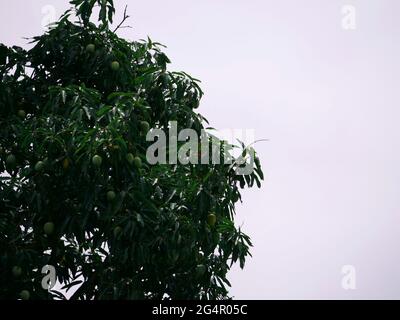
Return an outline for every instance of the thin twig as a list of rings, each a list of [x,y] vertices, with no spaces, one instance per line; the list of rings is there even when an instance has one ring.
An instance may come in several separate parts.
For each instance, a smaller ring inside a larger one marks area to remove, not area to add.
[[[127,4],[125,7],[123,20],[121,22],[116,28],[113,32],[114,33],[119,29],[120,29],[122,25],[122,24],[131,16],[127,15]]]
[[[134,27],[130,26],[122,26],[118,29],[124,29],[128,28],[132,29]]]

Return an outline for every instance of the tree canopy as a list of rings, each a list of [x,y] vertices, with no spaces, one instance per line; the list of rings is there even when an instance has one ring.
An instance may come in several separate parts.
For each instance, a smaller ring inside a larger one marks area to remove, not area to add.
[[[145,152],[151,143],[145,139],[149,129],[159,128],[168,133],[170,120],[178,122],[178,129],[191,128],[200,133],[209,123],[197,110],[203,93],[197,80],[183,72],[174,72],[167,69],[170,60],[163,51],[163,46],[150,40],[128,41],[119,37],[112,27],[115,10],[113,0],[72,0],[70,9],[42,35],[33,38],[31,50],[0,44],[0,191],[0,299],[65,299],[63,293],[55,290],[45,290],[42,285],[42,266],[49,265],[55,266],[57,280],[73,293],[70,299],[223,299],[229,298],[227,274],[233,263],[238,262],[243,267],[251,245],[250,238],[234,225],[235,204],[241,200],[240,189],[260,185],[263,175],[257,156],[252,174],[238,174],[235,170],[239,164],[148,164]],[[93,22],[92,14],[95,6],[99,8],[98,22]],[[245,148],[243,155],[249,154]]]

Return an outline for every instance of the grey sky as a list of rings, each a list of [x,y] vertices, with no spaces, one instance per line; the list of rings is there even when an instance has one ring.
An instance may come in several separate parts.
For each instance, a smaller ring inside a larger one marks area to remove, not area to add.
[[[117,1],[119,21],[126,3],[131,17],[129,23],[134,28],[120,30],[119,35],[131,39],[149,37],[165,44],[174,70],[183,70],[202,80],[202,86],[206,94],[200,109],[216,128],[256,129],[256,139],[270,139],[255,146],[266,172],[266,180],[262,189],[245,192],[243,205],[238,208],[238,221],[254,241],[253,257],[242,272],[235,268],[231,273],[232,293],[236,298],[275,299],[307,299],[400,298],[399,244],[400,240],[400,152],[399,103],[400,51],[398,38],[400,30],[398,18],[400,2],[396,0],[345,1],[333,0],[218,0],[195,0],[141,1]],[[58,17],[67,7],[66,1],[52,1],[0,0],[0,43],[24,45],[27,41],[21,38],[42,33],[41,23],[48,11],[46,5],[53,5]],[[353,265],[356,271],[356,290],[344,290],[341,285],[342,278],[341,269],[343,265]],[[355,30],[345,30],[342,26],[344,4],[355,7]]]

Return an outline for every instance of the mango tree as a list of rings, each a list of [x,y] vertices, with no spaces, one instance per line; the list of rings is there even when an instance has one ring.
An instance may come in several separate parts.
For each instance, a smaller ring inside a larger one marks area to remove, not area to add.
[[[225,299],[229,297],[227,273],[236,261],[243,268],[251,243],[249,237],[234,225],[235,205],[241,200],[240,189],[255,183],[259,186],[263,176],[257,156],[252,174],[237,174],[236,167],[244,164],[148,164],[145,153],[151,143],[146,138],[148,131],[157,128],[168,132],[171,121],[177,121],[179,130],[189,127],[199,133],[209,123],[197,110],[203,93],[197,80],[185,73],[169,71],[166,66],[170,63],[161,44],[149,40],[129,41],[118,37],[112,26],[115,9],[112,0],[73,0],[71,8],[41,36],[34,37],[30,48],[0,46],[0,299],[66,299],[65,292],[43,288],[41,270],[44,265],[54,265],[58,282],[69,292],[68,299]],[[100,8],[98,21],[93,21],[92,12],[96,5]]]

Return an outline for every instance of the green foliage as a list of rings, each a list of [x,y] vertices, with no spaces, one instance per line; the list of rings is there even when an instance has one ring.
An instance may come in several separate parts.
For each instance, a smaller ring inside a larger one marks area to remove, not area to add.
[[[240,200],[239,187],[249,186],[263,178],[258,158],[254,174],[239,177],[231,165],[149,165],[146,161],[146,150],[150,143],[146,142],[144,133],[151,128],[161,128],[168,132],[168,121],[178,121],[179,129],[190,127],[199,132],[204,128],[205,119],[195,111],[203,94],[197,80],[182,72],[167,71],[168,58],[161,50],[162,46],[150,40],[133,42],[122,39],[109,29],[114,12],[113,0],[73,0],[74,9],[68,11],[43,35],[33,39],[34,46],[30,50],[0,45],[0,172],[4,172],[0,178],[0,298],[17,299],[65,299],[60,292],[43,290],[41,268],[48,264],[56,267],[58,281],[68,289],[76,290],[70,299],[223,299],[228,297],[227,271],[238,260],[242,269],[251,244],[249,237],[234,226],[235,203]],[[99,26],[89,21],[94,5],[100,5]],[[74,10],[80,20],[73,24]]]

